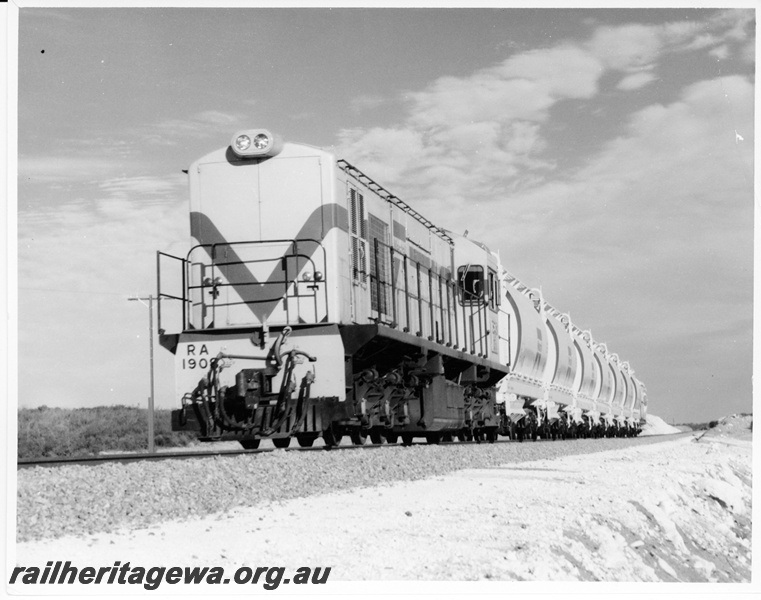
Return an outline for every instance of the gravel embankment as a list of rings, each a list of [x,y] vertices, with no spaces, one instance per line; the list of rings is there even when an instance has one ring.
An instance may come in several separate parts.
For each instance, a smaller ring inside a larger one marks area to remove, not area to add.
[[[325,452],[276,452],[189,460],[170,460],[140,463],[24,469],[18,472],[17,540],[21,541],[117,530],[124,527],[142,527],[166,521],[202,516],[240,507],[398,481],[414,481],[463,469],[482,468],[511,463],[553,458],[655,443],[664,440],[652,438],[573,440],[564,442],[504,443],[472,445],[447,444],[439,446],[416,445],[411,447],[394,446],[372,449]]]

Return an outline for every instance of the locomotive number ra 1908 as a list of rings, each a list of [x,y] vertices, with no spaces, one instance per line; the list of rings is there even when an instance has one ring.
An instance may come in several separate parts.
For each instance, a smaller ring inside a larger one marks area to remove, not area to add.
[[[194,344],[186,344],[186,358],[182,358],[181,363],[182,370],[199,368],[202,369],[208,369],[210,365],[209,351],[206,344],[201,344],[200,348]]]

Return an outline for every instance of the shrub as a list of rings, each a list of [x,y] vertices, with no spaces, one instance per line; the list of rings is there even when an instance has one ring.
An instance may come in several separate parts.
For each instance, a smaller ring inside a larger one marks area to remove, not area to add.
[[[147,449],[147,409],[119,405],[76,409],[52,408],[43,406],[33,409],[18,409],[18,458],[64,457],[93,455],[111,451],[138,451]],[[171,432],[171,410],[155,410],[154,415],[155,446],[160,447],[186,446],[195,442],[195,436],[187,432]]]

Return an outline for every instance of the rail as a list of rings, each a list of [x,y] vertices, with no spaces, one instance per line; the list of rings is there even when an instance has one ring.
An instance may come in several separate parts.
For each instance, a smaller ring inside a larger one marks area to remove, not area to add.
[[[212,450],[177,450],[149,453],[106,454],[94,456],[58,457],[23,459],[17,459],[17,469],[48,468],[72,465],[90,465],[95,466],[101,464],[164,460],[186,460],[213,457],[236,456],[247,454],[258,454],[276,451],[297,452],[331,452],[347,450],[378,450],[403,446],[403,443],[389,443],[385,441],[380,444],[352,445],[348,442],[342,445],[332,446],[294,447],[284,449],[272,448]],[[545,442],[555,444],[580,444],[586,441],[597,444],[604,444],[614,446],[618,444],[634,445],[666,442],[679,437],[693,436],[700,440],[708,431],[690,431],[658,435],[640,436],[633,438],[619,437],[584,440],[580,439],[559,440],[539,439],[539,443]],[[477,441],[453,441],[451,442],[442,442],[441,446],[454,448],[467,445],[487,446]],[[519,444],[513,440],[497,438],[494,444]],[[414,440],[413,445],[427,445],[427,440]],[[595,451],[606,450],[601,448]]]

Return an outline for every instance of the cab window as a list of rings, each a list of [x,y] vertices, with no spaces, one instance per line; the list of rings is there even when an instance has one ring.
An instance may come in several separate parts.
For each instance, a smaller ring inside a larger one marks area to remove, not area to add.
[[[488,271],[488,284],[489,304],[490,308],[496,310],[496,307],[500,305],[500,298],[499,281],[496,272],[490,268]]]
[[[480,266],[469,265],[467,266],[462,266],[458,268],[458,282],[460,290],[460,304],[481,304],[484,294],[484,269]]]

